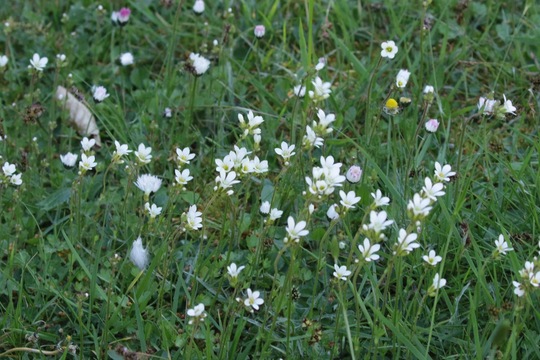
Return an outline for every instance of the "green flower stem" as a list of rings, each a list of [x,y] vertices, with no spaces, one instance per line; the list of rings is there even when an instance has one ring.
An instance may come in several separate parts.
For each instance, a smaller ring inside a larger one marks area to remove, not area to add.
[[[380,66],[382,62],[382,56],[380,56],[376,65],[372,72],[371,72],[367,90],[367,97],[365,115],[365,128],[369,135],[367,141],[368,146],[374,131],[372,122],[371,121],[371,102],[372,88],[375,75]]]
[[[340,307],[342,312],[345,325],[345,328],[347,336],[349,346],[352,360],[356,359],[354,346],[353,343],[352,336],[348,319],[347,312],[347,305],[343,296],[341,284],[338,284],[338,296],[340,304]]]

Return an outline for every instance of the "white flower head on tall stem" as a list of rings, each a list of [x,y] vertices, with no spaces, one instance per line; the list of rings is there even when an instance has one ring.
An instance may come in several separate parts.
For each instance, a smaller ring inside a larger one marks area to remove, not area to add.
[[[334,265],[334,270],[333,275],[334,277],[340,280],[346,281],[348,276],[352,275],[351,274],[351,271],[346,268],[348,267],[344,266],[340,266],[337,264]]]
[[[6,177],[10,177],[14,174],[16,173],[16,165],[14,164],[10,164],[9,162],[5,162],[3,166],[2,165],[2,170],[5,176]]]
[[[426,176],[425,181],[425,185],[422,189],[422,193],[423,193],[425,197],[433,201],[434,201],[438,200],[435,198],[445,195],[445,192],[443,191],[444,187],[444,183],[436,183],[434,184],[430,178]]]
[[[366,226],[363,228],[372,230],[376,233],[378,234],[383,231],[389,226],[395,222],[392,220],[387,220],[387,215],[386,211],[376,212],[371,210],[370,215],[370,223]]]
[[[192,318],[188,321],[189,325],[193,324],[196,322],[203,320],[207,315],[205,312],[205,304],[201,303],[193,307],[192,309],[187,309],[187,315]]]
[[[330,206],[327,211],[327,217],[331,220],[337,220],[340,216],[339,212],[337,211],[338,207],[336,204],[334,204]]]
[[[177,160],[180,165],[189,164],[191,163],[189,162],[195,158],[195,154],[191,153],[189,147],[185,147],[184,149],[177,148],[176,151],[177,156]]]
[[[525,289],[523,285],[519,282],[515,281],[513,281],[514,290],[514,294],[518,296],[519,297],[523,297],[525,294]]]
[[[405,69],[400,69],[396,78],[396,86],[399,88],[405,88],[405,87],[407,84],[410,76],[410,72],[409,71]]]
[[[285,165],[287,166],[289,165],[289,161],[292,156],[296,154],[294,151],[295,147],[295,145],[294,144],[290,145],[283,141],[280,148],[276,148],[274,149],[276,153],[282,157]]]
[[[93,148],[96,143],[96,140],[94,139],[89,139],[86,137],[84,137],[81,142],[81,145],[84,152],[88,152]]]
[[[20,173],[18,174],[13,174],[9,179],[10,183],[13,185],[19,186],[22,185],[22,174]]]
[[[451,177],[452,177],[457,174],[455,173],[457,172],[452,171],[451,165],[447,164],[443,166],[442,167],[440,163],[436,162],[435,165],[435,178],[439,180],[440,181],[449,182]]]
[[[220,170],[219,174],[220,175],[216,177],[215,181],[217,185],[214,187],[214,191],[223,190],[221,191],[226,191],[228,195],[231,195],[235,192],[232,190],[226,190],[232,187],[234,185],[240,183],[240,181],[235,179],[237,175],[235,171],[231,171],[227,173],[223,170]]]
[[[368,262],[374,261],[379,259],[380,257],[377,253],[380,249],[380,245],[378,244],[371,244],[370,240],[368,238],[364,238],[363,244],[358,245],[358,248],[361,253],[363,258]]]
[[[399,229],[398,241],[395,248],[394,255],[403,256],[407,255],[415,249],[420,247],[420,244],[416,242],[417,238],[417,234],[415,233],[408,234],[405,229]]]
[[[197,211],[197,209],[196,205],[191,205],[188,210],[188,211],[185,216],[186,216],[186,226],[185,224],[186,229],[191,230],[197,230],[203,227],[202,222],[202,212]]]
[[[384,59],[385,58],[393,59],[398,51],[398,47],[396,45],[394,41],[390,40],[389,41],[383,42],[381,45],[381,55]]]
[[[438,263],[442,261],[442,257],[437,255],[435,251],[436,250],[430,250],[428,254],[421,257],[427,263],[432,266],[436,266]]]
[[[270,211],[269,218],[270,221],[274,221],[280,218],[284,212],[276,208],[272,208]]]
[[[142,240],[139,236],[133,243],[130,253],[130,259],[140,270],[144,270],[148,264],[148,258],[149,258],[147,249],[143,248]]]
[[[192,8],[195,13],[199,15],[203,13],[205,9],[205,4],[203,0],[196,0]]]
[[[296,223],[293,217],[289,216],[287,220],[287,224],[286,231],[288,235],[284,240],[285,243],[292,241],[299,242],[300,237],[308,235],[309,231],[305,229],[307,225],[306,221],[300,221]]]
[[[151,162],[152,157],[151,153],[152,149],[151,147],[146,147],[143,143],[139,144],[138,148],[134,153],[135,156],[137,161],[141,164],[147,164]]]
[[[317,76],[313,82],[312,80],[313,89],[308,92],[309,96],[314,102],[318,102],[326,99],[330,96],[331,92],[331,83],[329,82],[324,82],[321,78]]]
[[[207,72],[210,66],[210,61],[204,57],[196,53],[191,53],[190,56],[191,64],[193,71],[195,75],[200,76]]]
[[[361,197],[357,196],[356,195],[354,191],[350,191],[347,193],[343,192],[345,191],[340,190],[339,194],[340,194],[341,199],[340,203],[346,208],[351,209],[355,208],[355,206],[361,199]]]
[[[505,239],[503,234],[500,234],[497,240],[495,240],[495,248],[496,246],[495,253],[497,255],[506,255],[506,253],[513,250]]]
[[[140,190],[144,192],[146,197],[153,193],[157,192],[160,188],[163,181],[156,176],[148,174],[143,174],[138,177],[136,182],[134,183]]]
[[[377,189],[375,193],[371,193],[372,198],[373,196],[374,201],[372,206],[376,207],[385,206],[389,205],[390,201],[390,200],[388,197],[384,196],[383,195],[380,189]]]
[[[314,121],[313,121],[312,125],[315,131],[318,135],[323,136],[332,132],[333,130],[330,126],[335,120],[336,119],[335,114],[326,114],[322,109],[318,109],[317,116],[319,120],[318,122]]]
[[[481,110],[484,115],[492,115],[494,112],[498,104],[498,101],[484,97],[480,97],[477,106],[479,110]]]
[[[60,155],[60,159],[63,164],[68,167],[72,167],[75,166],[78,156],[77,154],[74,154],[70,152],[69,152],[64,155]]]
[[[250,307],[254,310],[259,310],[260,306],[264,303],[264,301],[260,296],[260,292],[258,291],[252,291],[249,287],[247,290],[247,297],[244,301],[245,306]]]
[[[431,296],[435,296],[438,290],[444,287],[447,283],[446,279],[440,277],[439,273],[436,273],[433,279],[433,283],[432,284],[428,290],[428,295]]]
[[[185,169],[181,171],[177,169],[175,169],[175,181],[177,185],[182,186],[185,191],[185,186],[188,182],[192,180],[194,178],[190,175],[190,171],[189,169]]]
[[[48,58],[46,57],[40,57],[40,55],[36,53],[35,52],[31,60],[30,61],[31,66],[37,71],[42,72],[48,62]]]
[[[112,155],[112,162],[118,164],[122,164],[124,163],[123,156],[127,155],[133,151],[129,149],[127,144],[119,144],[121,143],[115,140],[114,142],[116,148]]]
[[[156,218],[157,216],[161,214],[162,208],[163,207],[159,207],[155,204],[150,205],[149,201],[148,203],[147,201],[144,206],[150,217],[152,219]]]
[[[295,87],[294,85],[293,91],[294,95],[295,95],[301,98],[305,96],[306,91],[306,87],[303,85],[296,85]]]
[[[131,52],[127,52],[121,54],[119,59],[121,64],[121,65],[126,66],[134,64],[134,57]]]
[[[511,100],[507,100],[504,94],[503,93],[504,103],[503,101],[503,106],[505,113],[509,113],[515,115],[516,107],[514,106],[513,105]]]
[[[415,219],[419,218],[420,219],[428,215],[431,210],[434,207],[430,206],[431,202],[429,198],[424,198],[417,193],[415,193],[412,200],[410,200],[406,208],[412,213],[412,217]]]
[[[240,126],[244,131],[244,136],[258,134],[262,133],[259,127],[265,120],[260,116],[254,116],[253,112],[250,109],[247,115],[247,123],[242,114],[238,114],[238,118],[239,120]]]
[[[246,267],[244,266],[237,267],[237,266],[234,262],[227,266],[227,270],[230,277],[233,278],[237,278],[242,270]]]
[[[93,99],[98,103],[99,103],[103,101],[110,96],[107,91],[105,87],[101,86],[94,86],[92,87]]]
[[[308,125],[306,127],[306,134],[304,135],[302,143],[305,148],[310,149],[314,147],[319,148],[324,144],[324,139],[320,137],[318,137],[314,130]]]
[[[95,161],[95,156],[91,155],[92,156],[88,156],[82,152],[81,156],[81,160],[79,163],[79,168],[82,174],[86,171],[91,170],[98,164]]]
[[[263,214],[269,214],[271,207],[271,205],[269,201],[263,201],[259,209],[259,211]]]

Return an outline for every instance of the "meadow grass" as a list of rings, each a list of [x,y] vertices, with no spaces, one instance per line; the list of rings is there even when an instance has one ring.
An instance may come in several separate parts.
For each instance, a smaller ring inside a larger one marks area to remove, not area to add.
[[[99,2],[87,0],[33,0],[7,2],[0,7],[0,85],[0,300],[0,358],[181,359],[540,358],[540,317],[538,311],[540,182],[538,129],[540,8],[535,1],[420,1],[284,0],[206,1],[203,13],[193,12],[194,1],[142,0]],[[70,125],[70,105],[95,116],[101,142],[92,145],[86,121]],[[392,40],[399,50],[393,58],[381,56],[381,44]],[[111,21],[111,13],[129,7],[130,18],[123,24]],[[400,69],[408,69],[410,77],[402,89],[395,84]],[[29,63],[35,53],[49,60],[44,66]],[[94,86],[103,86],[109,95],[98,102]],[[445,165],[456,175],[435,174],[435,167]],[[371,196],[378,190],[391,201],[386,205]],[[439,129],[427,132],[425,122],[436,118]],[[134,63],[122,65],[120,56],[131,52]],[[78,156],[72,167],[65,165],[68,151]],[[253,34],[258,24],[267,30],[260,39]],[[327,96],[315,83],[331,83]],[[57,86],[64,86],[70,93],[58,97]],[[207,71],[203,60],[192,58],[195,53],[210,61]],[[303,85],[305,96],[296,96]]]

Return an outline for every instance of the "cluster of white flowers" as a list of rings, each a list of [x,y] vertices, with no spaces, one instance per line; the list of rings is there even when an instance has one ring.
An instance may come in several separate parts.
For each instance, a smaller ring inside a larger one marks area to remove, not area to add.
[[[502,103],[499,101],[493,99],[493,94],[488,97],[480,97],[477,105],[478,109],[482,114],[490,116],[492,115],[498,118],[503,119],[505,118],[506,114],[510,114],[515,115],[516,109],[511,100],[506,99],[506,96],[503,94],[504,99]]]
[[[240,124],[240,128],[244,131],[243,132],[242,138],[246,138],[249,135],[259,135],[260,140],[261,129],[259,127],[265,120],[260,116],[254,116],[253,112],[250,109],[247,115],[247,123],[242,114],[238,114],[238,119]]]
[[[534,261],[525,261],[524,268],[519,271],[521,281],[513,281],[514,293],[519,297],[523,297],[526,293],[531,292],[540,288],[540,270],[537,269],[538,265],[538,258],[534,256]],[[499,237],[499,243],[496,242],[497,250],[495,251],[500,251],[499,247],[506,250],[504,252],[512,250],[507,243],[500,244],[501,237]],[[537,246],[540,248],[540,241]]]
[[[10,164],[9,162],[5,162],[3,166],[2,167],[2,174],[0,174],[0,184],[7,183],[17,186],[18,186],[22,185],[22,175],[21,173],[17,174],[16,171],[16,165],[14,164]]]
[[[205,306],[202,302],[193,308],[187,310],[187,315],[192,318],[188,321],[189,325],[193,324],[204,319],[207,315],[205,312]]]
[[[83,174],[97,166],[97,162],[95,160],[95,156],[93,152],[93,148],[96,143],[96,139],[91,139],[84,137],[81,142],[82,151],[81,155],[81,159],[79,162],[79,174]],[[68,156],[69,152],[66,156],[71,157],[67,160],[72,160],[74,156]],[[75,159],[76,161],[76,156]],[[63,162],[62,158],[61,159]]]
[[[269,222],[271,223],[278,219],[282,216],[283,212],[277,208],[271,208],[271,205],[269,201],[265,201],[261,204],[260,209],[261,214],[269,215]]]
[[[185,165],[190,164],[190,161],[195,158],[195,154],[191,153],[190,148],[186,147],[184,149],[176,148],[177,162],[178,167],[175,171],[175,185],[182,187],[182,190],[186,190],[185,186],[193,179],[190,173],[190,169],[181,169]]]
[[[330,96],[331,92],[331,82],[324,82],[321,78],[317,76],[312,82],[313,90],[308,91],[309,97],[316,103],[326,99]],[[297,91],[301,93],[301,88]]]
[[[316,195],[320,198],[327,196],[333,193],[336,187],[341,187],[346,179],[343,175],[340,174],[341,163],[335,163],[332,155],[327,157],[321,156],[320,161],[322,167],[314,167],[312,170],[312,178],[308,177],[304,177],[308,185],[308,189],[311,194]]]

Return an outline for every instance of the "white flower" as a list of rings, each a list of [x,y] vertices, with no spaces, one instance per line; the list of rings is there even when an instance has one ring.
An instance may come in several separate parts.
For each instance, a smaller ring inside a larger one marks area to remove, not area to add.
[[[223,160],[219,159],[215,159],[215,162],[217,166],[216,169],[217,173],[222,171],[227,172],[231,171],[234,167],[234,161],[230,155],[228,155],[223,158]]]
[[[525,292],[525,290],[522,284],[516,281],[513,281],[514,290],[514,294],[520,297],[524,296]]]
[[[259,211],[264,214],[269,214],[271,206],[270,203],[271,202],[265,201],[261,204]]]
[[[430,119],[425,123],[425,127],[426,131],[433,133],[435,133],[437,130],[439,126],[439,121],[436,119]]]
[[[30,61],[30,64],[38,71],[43,71],[48,62],[48,58],[46,57],[41,58],[39,54],[35,53]]]
[[[389,204],[390,200],[388,197],[383,196],[381,191],[378,188],[375,193],[371,193],[371,195],[374,199],[374,206],[377,207],[382,206],[386,206]]]
[[[308,125],[306,127],[306,133],[303,138],[303,145],[307,147],[308,148],[317,147],[315,148],[320,148],[324,143],[324,142],[323,138],[317,136],[317,135],[313,129]]]
[[[16,168],[15,164],[10,164],[9,162],[5,162],[2,168],[3,172],[6,177],[10,177],[11,176],[16,172]]]
[[[442,167],[440,163],[436,162],[435,165],[435,177],[440,181],[444,181],[448,182],[450,181],[450,177],[454,176],[456,173],[452,171],[451,170],[451,166],[447,164],[443,166]]]
[[[199,76],[203,74],[208,70],[210,65],[210,61],[196,53],[191,53],[190,55],[190,59],[195,72],[195,74]]]
[[[121,143],[115,140],[114,142],[115,144],[116,150],[113,152],[112,157],[112,162],[121,164],[125,162],[121,159],[124,155],[127,155],[133,151],[129,150],[127,144],[119,144]]]
[[[490,99],[484,97],[480,97],[477,106],[479,110],[482,110],[484,115],[490,115],[494,113],[495,108],[498,103],[496,100]]]
[[[394,222],[393,220],[387,220],[387,213],[384,211],[379,212],[371,211],[370,214],[370,224],[368,225],[368,229],[371,229],[378,233],[384,230]]]
[[[444,184],[441,183],[437,183],[433,184],[431,179],[429,177],[425,177],[425,185],[422,189],[422,191],[425,196],[433,201],[436,201],[436,197],[439,197],[445,195],[445,191],[441,191],[444,189]]]
[[[188,321],[190,325],[199,320],[203,320],[207,315],[204,311],[205,311],[205,304],[201,303],[193,307],[192,309],[188,309],[186,313],[189,316],[193,318]]]
[[[93,95],[93,99],[97,102],[101,102],[110,96],[104,86],[94,86],[92,87]]]
[[[178,148],[176,150],[177,157],[177,161],[182,165],[185,164],[189,164],[191,160],[195,158],[195,154],[191,153],[189,147],[186,147],[182,150]]]
[[[315,69],[316,71],[320,71],[325,68],[326,63],[326,59],[323,57],[322,57],[318,59],[318,63],[316,64]]]
[[[499,254],[506,255],[506,253],[513,250],[505,240],[503,235],[501,233],[496,241],[495,239],[495,245],[496,249],[495,251]]]
[[[442,257],[437,255],[435,251],[434,250],[430,250],[428,254],[429,255],[426,255],[422,256],[422,259],[430,265],[434,266],[438,264],[438,263],[442,261]]]
[[[420,247],[420,244],[416,242],[417,236],[418,235],[414,233],[408,234],[405,229],[399,229],[398,242],[394,254],[400,256],[407,255],[415,249]]]
[[[434,87],[430,85],[426,85],[423,91],[424,94],[433,94],[434,92]]]
[[[533,276],[534,272],[534,263],[532,262],[526,261],[525,264],[524,269],[520,270],[519,272],[520,276],[524,279],[529,279]]]
[[[262,38],[265,34],[265,32],[266,30],[264,25],[256,25],[254,29],[254,35],[258,38]]]
[[[356,165],[352,165],[348,170],[346,174],[346,179],[351,183],[358,183],[360,180],[363,172],[360,166]]]
[[[231,171],[228,173],[222,170],[218,173],[220,173],[218,177],[216,177],[215,181],[217,185],[214,189],[216,192],[218,189],[225,190],[240,182],[240,181],[235,179],[237,175],[235,171]],[[232,190],[227,192],[230,195],[232,195]]]
[[[400,69],[396,78],[396,86],[399,88],[405,88],[405,87],[408,82],[410,76],[410,72],[409,71],[405,69]]]
[[[540,285],[540,271],[534,274],[534,276],[531,276],[530,280],[530,284],[535,287],[539,287]]]
[[[63,164],[68,167],[73,167],[77,161],[78,155],[70,152],[68,152],[68,153],[64,155],[60,155],[60,159]]]
[[[144,206],[147,211],[149,215],[152,219],[161,214],[162,208],[163,207],[157,207],[157,205],[155,204],[153,204],[150,206],[149,202],[146,202]]]
[[[335,114],[329,114],[327,115],[322,109],[318,109],[317,116],[319,120],[318,124],[314,121],[312,125],[313,125],[315,132],[319,135],[323,136],[333,131],[333,129],[328,127],[335,121]]]
[[[317,102],[326,99],[330,96],[331,90],[331,83],[329,82],[323,82],[321,78],[320,77],[316,77],[314,81],[312,81],[312,83],[314,90],[308,92],[309,96],[313,99],[314,102]]]
[[[281,148],[276,148],[274,149],[276,153],[282,157],[285,164],[286,165],[288,165],[290,157],[291,157],[295,155],[294,148],[295,150],[295,145],[293,144],[289,146],[284,140],[281,144]]]
[[[289,237],[285,238],[284,242],[288,242],[288,240],[294,241],[298,242],[299,238],[305,236],[309,234],[309,231],[305,229],[307,224],[306,221],[300,221],[296,224],[293,217],[289,216],[287,220],[287,224],[286,231]]]
[[[298,96],[299,97],[304,97],[306,92],[306,87],[302,85],[296,85],[295,87],[294,85],[293,91],[294,95]]]
[[[147,164],[151,162],[152,157],[151,153],[152,149],[151,147],[146,147],[143,143],[139,144],[138,148],[134,153],[135,156],[138,161],[142,164]]]
[[[21,178],[22,174],[18,173],[20,174],[13,174],[10,178],[10,182],[12,185],[16,185],[18,186],[22,184],[22,180]]]
[[[335,220],[339,218],[339,214],[336,210],[336,204],[334,204],[330,206],[327,211],[327,217],[331,220]]]
[[[511,100],[507,100],[504,94],[503,93],[504,100],[503,107],[505,111],[505,113],[510,113],[515,115],[516,107],[514,106],[513,105]]]
[[[244,302],[244,303],[247,307],[251,307],[255,310],[259,310],[259,306],[263,304],[264,300],[260,297],[260,293],[261,292],[257,291],[252,292],[252,291],[249,287],[247,290],[247,297]]]
[[[197,210],[196,205],[191,205],[188,210],[186,214],[186,228],[189,230],[197,230],[203,227],[202,222],[202,213],[198,211]]]
[[[253,112],[250,110],[248,113],[247,117],[248,121],[246,124],[246,122],[243,115],[242,114],[238,114],[238,118],[240,123],[240,127],[245,130],[244,131],[244,136],[247,136],[249,134],[260,134],[262,130],[258,128],[264,121],[264,119],[260,116],[254,116]]]
[[[64,54],[57,54],[56,57],[58,62],[61,63],[65,62],[66,60],[66,55]]]
[[[133,55],[129,52],[125,52],[127,53],[122,53],[120,56],[120,63],[124,66],[132,65],[134,63],[134,59]]]
[[[139,236],[134,242],[130,254],[130,259],[140,270],[144,270],[148,264],[148,250],[143,247],[142,240]]]
[[[268,172],[268,161],[266,160],[260,161],[260,160],[256,155],[253,160],[251,162],[253,167],[253,171],[258,174],[260,174]]]
[[[346,266],[338,266],[338,264],[336,264],[335,263],[334,268],[333,276],[340,280],[342,280],[346,281],[348,276],[351,275],[351,271],[348,270]]]
[[[434,277],[432,286],[434,290],[436,290],[440,289],[445,286],[447,282],[446,279],[440,277],[439,273],[436,273],[436,274]]]
[[[168,107],[167,107],[164,109],[163,116],[167,118],[171,118],[172,116],[172,109]]]
[[[361,199],[361,197],[357,196],[356,195],[354,191],[350,191],[347,193],[343,192],[345,191],[340,190],[339,194],[340,194],[341,199],[340,203],[345,207],[348,209],[351,209],[355,207],[354,205],[358,203]]]
[[[157,177],[153,175],[147,174],[143,174],[138,177],[138,178],[136,182],[134,183],[139,189],[145,193],[145,196],[149,196],[152,192],[154,193],[158,191],[161,186],[162,182],[162,180]]]
[[[96,140],[94,139],[89,139],[86,137],[84,137],[81,142],[81,144],[83,151],[87,152],[91,150],[96,143]]]
[[[95,156],[88,156],[82,152],[81,156],[81,160],[79,163],[79,168],[83,171],[85,171],[93,169],[97,164],[95,161]]]
[[[422,217],[423,216],[427,216],[432,209],[432,206],[430,206],[431,202],[429,198],[425,198],[421,197],[418,193],[415,193],[412,200],[410,200],[407,206],[408,210],[412,211],[413,215]]]
[[[363,242],[363,245],[358,245],[358,249],[362,254],[363,258],[368,262],[374,261],[379,259],[380,257],[376,252],[380,250],[380,245],[378,244],[374,244],[372,245],[369,239],[365,238]]]
[[[231,263],[231,264],[227,266],[227,270],[230,277],[231,275],[231,278],[237,278],[240,273],[245,267],[245,266],[236,267],[238,266],[234,263]]]
[[[0,58],[0,68],[2,68],[6,66],[9,60],[7,56],[5,55],[1,55]]]
[[[205,4],[203,0],[196,0],[193,6],[193,11],[197,14],[201,14],[204,12],[205,8]]]
[[[194,178],[190,175],[190,171],[189,169],[185,169],[182,171],[175,169],[175,180],[177,184],[183,186],[188,185],[186,184]]]
[[[280,218],[284,212],[276,208],[272,208],[270,212],[269,217],[270,221],[274,221]]]
[[[398,47],[396,46],[394,41],[388,40],[390,41],[383,42],[381,45],[381,55],[382,57],[386,57],[392,59],[396,56],[395,55],[398,51]]]

